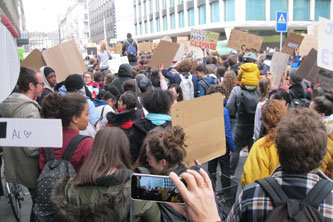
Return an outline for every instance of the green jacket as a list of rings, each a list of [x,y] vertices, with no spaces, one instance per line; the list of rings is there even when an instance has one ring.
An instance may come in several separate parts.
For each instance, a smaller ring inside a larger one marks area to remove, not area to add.
[[[131,171],[123,169],[117,171],[111,175],[105,175],[98,178],[95,185],[91,184],[78,186],[73,184],[72,179],[66,178],[58,182],[53,193],[52,198],[57,213],[55,217],[57,221],[83,221],[129,221],[130,213],[130,207],[132,201],[133,207],[134,222],[152,221],[157,222],[161,221],[161,215],[157,204],[150,201],[139,201],[135,200],[131,201],[130,192],[130,180]]]
[[[3,147],[4,159],[4,171],[7,182],[13,182],[21,184],[29,188],[36,188],[37,179],[39,174],[38,162],[39,152],[39,148],[35,147]],[[35,101],[20,93],[14,93],[5,100],[0,104],[0,113],[1,117],[6,118],[40,118],[40,108],[39,104]]]

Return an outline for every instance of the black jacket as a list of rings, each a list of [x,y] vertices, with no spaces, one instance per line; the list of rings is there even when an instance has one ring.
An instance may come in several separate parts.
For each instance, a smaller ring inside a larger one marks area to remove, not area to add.
[[[121,64],[118,71],[118,77],[112,81],[111,85],[113,85],[117,87],[121,94],[123,93],[123,89],[122,87],[123,83],[127,80],[131,80],[135,82],[136,85],[136,81],[133,78],[132,72],[131,70],[131,66],[128,64]]]
[[[296,99],[300,99],[305,98],[305,94],[303,86],[299,83],[296,83],[289,87],[289,93],[291,97],[292,100]]]
[[[132,132],[130,136],[130,150],[131,154],[132,162],[135,162],[139,156],[141,147],[144,139],[146,136],[148,132],[156,127],[156,125],[154,124],[149,120],[145,118],[137,120],[133,123]],[[162,125],[160,126],[165,127],[171,126],[171,121],[167,121]]]

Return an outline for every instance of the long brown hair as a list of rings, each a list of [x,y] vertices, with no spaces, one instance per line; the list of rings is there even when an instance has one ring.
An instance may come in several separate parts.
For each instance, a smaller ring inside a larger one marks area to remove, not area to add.
[[[221,84],[223,85],[226,90],[225,96],[225,100],[228,100],[232,90],[236,85],[237,79],[237,77],[234,71],[230,70],[226,72],[225,72],[223,80]]]
[[[96,184],[96,179],[101,176],[106,174],[112,169],[130,169],[131,165],[130,158],[129,144],[128,139],[124,132],[120,129],[115,127],[107,127],[97,132],[91,152],[79,171],[78,175],[74,178],[73,183],[76,185],[92,184]]]
[[[260,102],[264,101],[268,94],[269,89],[270,85],[270,81],[268,79],[264,78],[265,79],[260,79],[259,82],[259,93],[260,91],[259,102]]]

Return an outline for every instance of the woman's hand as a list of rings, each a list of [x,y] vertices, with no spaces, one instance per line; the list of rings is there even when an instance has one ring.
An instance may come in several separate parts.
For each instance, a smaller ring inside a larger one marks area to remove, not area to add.
[[[218,213],[217,206],[215,200],[215,196],[212,185],[211,181],[207,173],[202,169],[200,169],[200,175],[197,171],[189,170],[185,173],[181,174],[181,176],[186,182],[188,189],[175,173],[171,172],[170,177],[175,184],[186,204],[185,206],[174,204],[169,204],[176,211],[191,221],[206,222],[221,221]]]

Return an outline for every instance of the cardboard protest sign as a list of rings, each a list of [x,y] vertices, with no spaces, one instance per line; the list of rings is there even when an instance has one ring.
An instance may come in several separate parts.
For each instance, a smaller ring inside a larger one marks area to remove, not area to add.
[[[17,48],[16,41],[12,35],[4,25],[0,23],[0,80],[1,78],[0,85],[0,102],[7,98],[15,87],[19,76],[20,68],[20,62]]]
[[[72,40],[56,46],[46,50],[42,52],[43,57],[47,65],[51,67],[55,70],[56,74],[57,82],[64,81],[68,75],[73,74],[82,74],[88,70],[85,65],[82,57],[80,53],[74,40]]]
[[[218,42],[219,37],[219,33],[206,31],[202,30],[193,29],[192,28],[191,33],[190,45],[196,47],[214,50],[216,50],[217,40]]]
[[[149,42],[141,42],[143,43],[139,43],[138,46],[138,51],[141,52],[151,52],[151,43]]]
[[[307,28],[307,34],[310,35],[318,36],[318,25],[308,25]]]
[[[217,49],[216,50],[219,55],[229,55],[232,49],[227,47],[227,42],[226,40],[224,41],[218,41],[217,45]]]
[[[108,60],[109,69],[113,74],[118,73],[119,68],[121,64],[129,64],[128,58],[127,56],[124,56],[120,57],[114,58],[110,60]]]
[[[203,163],[225,154],[226,150],[223,107],[223,96],[219,93],[213,94],[198,98],[177,103],[173,105],[171,109],[172,125],[182,127],[185,133],[186,157],[184,163],[188,168],[194,165],[194,158],[197,157],[201,163]]]
[[[22,61],[21,66],[26,67],[27,67],[31,68],[35,70],[39,70],[41,67],[46,66],[46,64],[43,57],[42,52],[37,49],[33,49],[30,54]]]
[[[182,42],[187,42],[189,40],[187,36],[183,37],[177,37],[177,43],[180,44]]]
[[[317,66],[317,50],[313,49],[309,52],[309,53],[305,58],[301,65],[298,69],[296,73],[296,75],[301,77],[313,83],[319,82],[319,80],[322,84],[322,88],[328,91],[333,88],[333,71],[328,70]]]
[[[234,29],[232,28],[225,28],[225,32],[226,38],[228,41],[232,30]]]
[[[116,52],[120,54],[122,53],[122,44],[116,44]]]
[[[329,70],[333,70],[333,48],[332,44],[333,30],[333,20],[329,20],[321,17],[319,18],[318,39],[318,53],[317,62],[318,66]]]
[[[160,64],[163,64],[165,68],[168,68],[171,64],[180,46],[179,44],[161,40],[158,45],[156,49],[155,51],[154,49],[153,55],[148,65],[150,67],[155,68],[157,69]]]
[[[173,60],[173,61],[177,61],[177,62],[181,60],[182,60],[183,57],[185,53],[185,45],[183,41],[180,43],[180,46]]]
[[[21,147],[49,147],[53,148],[58,147],[62,147],[62,136],[62,124],[60,119],[30,119],[8,118],[0,118],[0,146]]]
[[[240,51],[242,46],[246,46],[244,47],[248,50],[253,50],[260,51],[263,40],[263,37],[252,34],[245,32],[240,31],[235,29],[233,29],[230,34],[228,41],[227,47],[235,49]]]
[[[165,36],[160,39],[160,40],[169,41],[167,42],[172,42],[172,38],[168,36]]]
[[[204,53],[202,49],[197,47],[191,46],[188,41],[188,48],[187,52],[188,54],[192,54],[192,58],[195,59],[202,59],[204,57]]]
[[[318,43],[318,37],[313,35],[302,34],[303,37],[304,35],[304,38],[299,48],[299,54],[300,56],[304,56],[308,54],[312,48],[317,49]]]
[[[287,38],[285,42],[283,47],[282,52],[287,53],[291,55],[294,55],[295,49],[299,48],[303,40],[304,36],[293,33],[290,33]]]
[[[274,52],[273,55],[271,62],[270,71],[272,73],[273,81],[273,85],[279,88],[281,80],[288,64],[289,59],[290,55],[285,53],[279,52]]]

